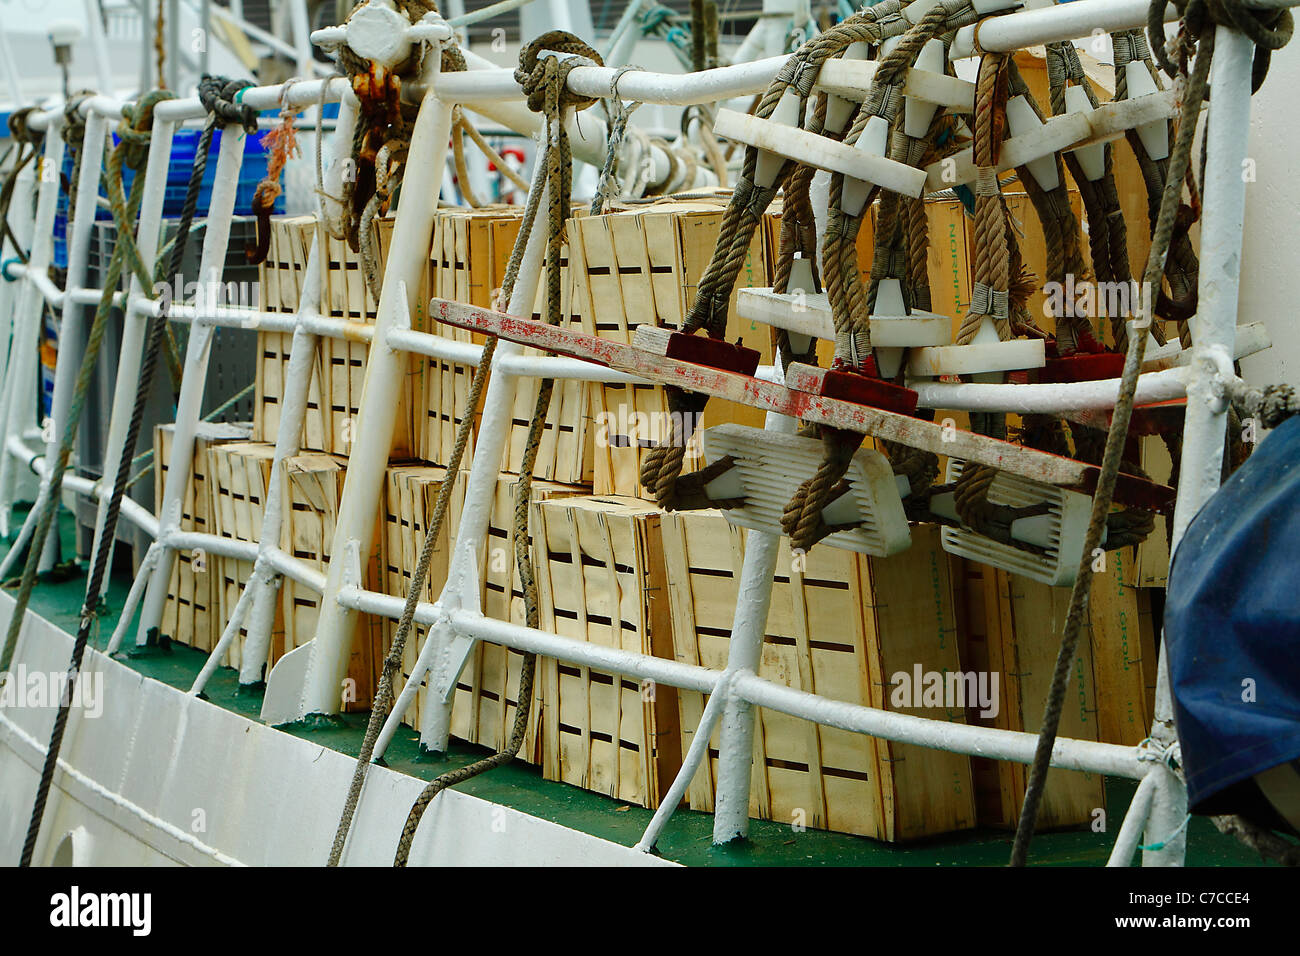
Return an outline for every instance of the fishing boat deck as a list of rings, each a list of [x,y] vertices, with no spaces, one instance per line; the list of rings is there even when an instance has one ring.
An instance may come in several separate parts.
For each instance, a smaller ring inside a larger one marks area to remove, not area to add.
[[[679,809],[658,840],[658,852],[666,859],[690,866],[999,866],[1006,864],[1013,834],[986,828],[898,846],[862,837],[811,829],[795,832],[787,822],[752,820],[748,840],[725,846],[712,845],[713,816],[709,813]],[[517,761],[457,786],[466,793],[625,846],[634,846],[652,817],[652,811],[566,784],[543,780],[539,767]],[[1137,782],[1109,777],[1105,785],[1111,833],[1080,829],[1041,834],[1034,842],[1034,862],[1039,865],[1076,866],[1104,864],[1113,846],[1114,835]],[[426,781],[446,770],[473,762],[489,752],[484,748],[453,740],[448,758],[435,760],[421,754],[416,731],[401,726],[384,756],[389,768]],[[79,572],[41,580],[33,593],[31,610],[69,633],[75,633],[85,588],[85,575]],[[1219,833],[1206,818],[1196,817],[1189,824],[1186,861],[1188,866],[1253,866],[1260,861],[1233,839]],[[141,674],[187,691],[207,658],[204,652],[174,644],[168,651],[119,658]],[[351,756],[358,752],[369,714],[357,711],[328,726],[284,726],[286,732]],[[237,671],[220,667],[206,686],[205,695],[212,703],[252,720],[257,720],[262,698],[238,690]],[[108,641],[130,585],[130,577],[121,571],[112,578],[104,611],[91,643],[101,651]],[[60,527],[64,555],[74,553],[73,516],[63,512]],[[25,505],[15,510],[20,524]],[[0,556],[8,549],[8,543],[0,542]]]

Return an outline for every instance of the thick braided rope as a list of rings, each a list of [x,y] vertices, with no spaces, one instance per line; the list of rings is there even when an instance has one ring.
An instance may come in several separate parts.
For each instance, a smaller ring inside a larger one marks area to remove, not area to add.
[[[823,248],[827,291],[836,332],[835,367],[861,369],[871,356],[870,305],[857,264],[857,236],[863,215],[847,215],[841,208],[845,177],[840,173],[832,176],[830,213]],[[781,525],[794,551],[805,552],[836,529],[825,522],[822,512],[836,494],[842,492],[844,477],[863,438],[860,433],[822,428],[823,459],[814,475],[801,484],[783,510]],[[901,37],[895,48],[878,63],[869,94],[844,141],[853,146],[874,116],[893,124],[902,101],[902,83],[923,46],[949,24],[950,10],[941,4],[930,11]],[[873,267],[872,300],[884,249],[888,277],[905,278],[906,264],[897,247],[903,240],[900,221],[901,197],[888,191],[881,200],[880,228]],[[891,158],[903,162],[918,163],[926,146],[897,129],[891,141]],[[869,209],[872,195],[862,209]],[[917,474],[926,469],[918,463]]]
[[[409,584],[404,606],[391,644],[382,666],[375,697],[327,865],[337,866],[343,852],[378,738],[395,700],[394,687],[425,581],[450,503],[454,485],[449,479],[441,484],[426,531],[424,542]],[[470,385],[464,416],[458,425],[447,471],[450,476],[459,471],[473,426],[473,411],[478,405],[487,380],[498,340],[494,335],[487,339]],[[508,303],[514,288],[526,246],[540,203],[542,190],[530,190],[522,217],[521,225],[502,283],[502,299]],[[537,160],[546,163],[544,155]]]
[[[976,250],[971,303],[956,336],[956,344],[963,345],[971,343],[985,319],[992,318],[1001,341],[1010,339],[1009,306],[1010,266],[1009,227],[1005,206],[996,174],[997,157],[1005,130],[1006,66],[1009,58],[1004,54],[986,54],[981,61],[977,80],[974,139],[974,161],[978,168],[974,223]]]
[[[37,157],[43,134],[30,128],[28,120],[35,107],[28,107],[14,111],[8,118],[7,124],[12,138],[19,153],[9,170],[0,192],[0,227],[3,231],[1,238],[7,238],[20,262],[26,263],[28,259],[27,253],[14,234],[8,220],[8,214],[18,178],[24,168]]]
[[[697,293],[681,329],[688,334],[703,329],[715,337],[725,337],[730,297],[761,218],[782,185],[788,183],[794,163],[785,161],[772,188],[753,185],[759,150],[747,146],[742,173],[723,216],[713,254],[697,286]],[[758,102],[754,114],[760,118],[769,118],[787,89],[794,87],[799,93],[804,108],[824,62],[857,41],[879,42],[886,36],[904,32],[906,25],[899,0],[883,0],[801,46],[787,61]],[[686,485],[682,478],[686,444],[691,434],[682,423],[694,424],[707,402],[707,396],[689,395],[671,385],[664,389],[672,420],[669,440],[646,450],[640,469],[640,481],[661,508],[675,510],[691,507],[711,507],[698,479]],[[807,110],[800,108],[801,126]]]
[[[1171,302],[1190,308],[1195,301],[1199,272],[1199,261],[1191,243],[1190,230],[1183,229],[1175,232],[1171,242],[1163,277],[1169,284]],[[1141,30],[1115,33],[1111,35],[1116,89],[1114,98],[1116,102],[1128,99],[1127,63],[1134,60],[1141,61],[1159,88],[1161,83],[1145,37]],[[1153,160],[1136,130],[1128,130],[1125,137],[1139,165],[1148,197],[1148,219],[1151,229],[1155,228],[1168,173],[1169,159]],[[1163,315],[1163,317],[1177,319],[1180,343],[1185,350],[1192,346],[1190,326],[1186,315]],[[1183,206],[1179,214],[1187,216],[1187,226],[1191,224],[1191,209]],[[1172,119],[1167,125],[1170,141],[1174,138]],[[1153,335],[1159,324],[1153,323]],[[1159,315],[1164,312],[1157,302]]]
[[[1060,157],[1058,153],[1053,158],[1058,185],[1050,191],[1044,190],[1028,167],[1017,167],[1017,174],[1028,196],[1043,229],[1047,254],[1044,280],[1064,287],[1068,275],[1074,275],[1076,282],[1087,282],[1092,275],[1082,254],[1082,232],[1070,203]],[[1058,354],[1068,355],[1095,343],[1095,336],[1087,316],[1075,314],[1072,303],[1065,303],[1062,297],[1053,297],[1055,302],[1063,306],[1054,316]],[[1010,93],[1024,97],[1039,118],[1043,118],[1038,105],[1028,90],[1014,64],[1009,63]]]
[[[1145,350],[1147,336],[1137,335],[1131,337],[1091,510],[1091,514],[1052,679],[1011,856],[1012,866],[1025,866],[1058,731],[1065,694],[1081,632],[1093,576],[1092,554],[1099,545],[1107,520],[1129,428],[1140,367]],[[1163,270],[1163,262],[1173,233],[1183,178],[1188,167],[1197,117],[1205,95],[1215,34],[1210,30],[1202,39],[1181,111],[1177,137],[1170,159],[1170,172],[1153,236],[1144,280],[1155,286]],[[1151,321],[1150,303],[1144,303],[1144,320]]]
[[[596,100],[574,95],[567,87],[567,74],[579,61],[571,59],[561,62],[551,55],[539,61],[541,50],[583,55],[601,65],[599,54],[576,37],[562,31],[552,31],[536,39],[522,49],[517,77],[531,107],[545,115],[547,127],[546,171],[549,197],[546,266],[546,322],[558,324],[561,317],[561,254],[565,223],[570,206],[572,161],[564,118],[569,109],[584,109]],[[525,651],[522,662],[515,717],[506,747],[493,755],[435,778],[424,788],[410,810],[394,858],[394,866],[405,866],[420,822],[428,806],[440,792],[491,769],[510,763],[518,753],[527,730],[532,701],[536,654]],[[516,485],[513,529],[517,568],[523,593],[527,627],[539,627],[539,599],[532,562],[528,520],[533,474],[554,384],[552,379],[542,378],[525,445],[520,477]],[[521,230],[516,250],[521,261],[528,234]]]
[[[7,673],[34,585],[39,558],[58,507],[64,475],[68,466],[94,370],[103,341],[115,289],[120,281],[123,265],[134,250],[133,234],[134,220],[143,192],[144,168],[155,104],[172,95],[160,89],[144,96],[134,108],[126,107],[118,130],[119,144],[111,153],[105,178],[119,235],[105,277],[104,289],[85,349],[58,454],[51,470],[48,497],[32,541],[0,663],[0,669]],[[106,560],[102,554],[97,556],[89,581],[60,705],[55,718],[21,856],[22,866],[30,866],[71,708],[75,686],[96,614]],[[122,172],[124,164],[137,171],[129,200],[122,195]],[[125,484],[124,471],[129,473],[131,453],[128,445],[119,470],[119,484]],[[111,541],[115,528],[106,522],[99,551],[106,552],[105,541]],[[147,287],[150,278],[145,272],[142,278]]]

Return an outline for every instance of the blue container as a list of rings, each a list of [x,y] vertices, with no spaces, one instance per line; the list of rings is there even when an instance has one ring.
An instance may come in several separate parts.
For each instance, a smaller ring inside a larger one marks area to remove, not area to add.
[[[163,217],[176,218],[182,214],[189,181],[202,134],[201,130],[181,129],[174,134],[164,198]],[[245,143],[245,152],[238,179],[234,211],[236,215],[253,215],[252,201],[258,185],[267,174],[268,158],[262,143],[263,133],[247,136]],[[221,134],[220,130],[214,132],[205,169],[198,196],[196,216],[203,217],[207,215],[210,204]],[[277,214],[283,214],[285,206],[284,196],[282,192],[276,199],[273,210]],[[129,192],[135,174],[128,169],[124,175],[124,192]],[[112,218],[107,210],[100,210],[99,218]]]

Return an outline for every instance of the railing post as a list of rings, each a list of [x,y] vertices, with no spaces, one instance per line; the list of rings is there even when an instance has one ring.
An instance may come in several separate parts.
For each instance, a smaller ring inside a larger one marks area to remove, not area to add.
[[[1223,25],[1216,28],[1210,87],[1213,93],[1204,134],[1207,154],[1202,213],[1197,313],[1191,321],[1193,356],[1187,383],[1187,399],[1177,498],[1173,518],[1171,560],[1187,527],[1220,484],[1228,406],[1216,384],[1220,368],[1231,368],[1237,321],[1246,185],[1243,169],[1250,132],[1251,78],[1254,44],[1242,34]],[[1148,824],[1146,845],[1162,844],[1162,849],[1144,851],[1143,866],[1179,866],[1185,858],[1186,785],[1170,771],[1161,769]],[[1152,740],[1164,750],[1177,743],[1164,643],[1159,658]]]
[[[36,209],[32,223],[30,253],[16,311],[6,381],[3,420],[0,427],[0,490],[0,508],[5,514],[0,528],[7,532],[8,513],[13,503],[13,490],[15,483],[13,456],[8,453],[8,438],[16,432],[21,436],[33,422],[35,409],[31,403],[36,394],[39,332],[44,312],[45,297],[33,280],[34,275],[45,275],[52,260],[54,219],[56,213],[64,146],[61,134],[63,119],[60,115],[47,126],[44,153],[29,165],[30,174],[39,180]],[[38,502],[45,497],[38,491]],[[57,524],[51,535],[57,536]]]
[[[713,842],[721,844],[745,837],[748,831],[750,792],[752,774],[755,706],[738,694],[731,693],[725,702],[721,718]],[[745,548],[729,647],[726,675],[758,671],[771,599],[771,593],[782,536],[750,529],[746,534]],[[770,432],[792,434],[798,423],[786,416],[768,413],[764,427]]]
[[[145,315],[130,308],[130,303],[145,293],[137,277],[132,275],[123,312],[123,327],[109,427],[101,473],[110,484],[118,469],[121,457],[128,452],[125,446],[140,371],[147,320]],[[155,116],[145,175],[136,244],[142,263],[151,268],[158,252],[166,180],[176,122]],[[107,547],[107,566],[112,567],[113,541],[102,542],[109,501],[107,494],[99,499],[94,538],[96,551]],[[101,595],[106,595],[112,575],[105,574]]]
[[[182,367],[182,378],[166,480],[158,516],[160,550],[147,587],[136,637],[137,647],[146,645],[149,632],[159,626],[177,556],[167,537],[180,529],[185,491],[190,484],[196,434],[200,417],[214,327],[203,318],[203,309],[221,307],[220,295],[227,248],[246,136],[244,128],[232,123],[222,131],[199,267],[194,320],[191,325]],[[176,283],[170,300],[178,304],[184,300],[184,274],[164,278]],[[135,309],[136,300],[129,300],[128,311]]]
[[[434,214],[444,172],[451,125],[451,106],[430,93],[424,96],[411,138],[408,163],[399,200],[394,234],[384,276],[373,342],[368,353],[366,373],[347,474],[344,482],[315,639],[282,658],[271,672],[262,713],[263,720],[276,724],[300,719],[308,715],[337,713],[341,707],[341,687],[348,665],[357,612],[340,604],[337,597],[342,586],[347,542],[357,540],[361,553],[369,553],[391,442],[406,356],[387,346],[387,336],[401,310],[415,311],[413,298],[429,256]],[[436,48],[426,56],[425,89],[432,89],[440,66]],[[300,689],[290,686],[301,679]]]

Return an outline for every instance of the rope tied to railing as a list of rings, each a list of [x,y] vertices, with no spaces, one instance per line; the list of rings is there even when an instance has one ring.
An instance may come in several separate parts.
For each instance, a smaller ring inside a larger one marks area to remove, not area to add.
[[[1086,534],[1049,690],[1045,710],[1011,854],[1011,866],[1023,866],[1026,862],[1057,736],[1066,691],[1082,629],[1093,577],[1093,554],[1101,542],[1111,505],[1132,415],[1139,372],[1148,336],[1140,334],[1130,337],[1123,374],[1108,433]],[[1165,185],[1144,278],[1152,287],[1159,281],[1175,227],[1184,176],[1188,168],[1199,111],[1206,94],[1215,36],[1209,31],[1199,42],[1194,66],[1180,112],[1176,139],[1170,158],[1169,175]],[[1152,319],[1152,302],[1143,301],[1144,325]]]
[[[28,260],[28,255],[13,232],[8,219],[8,215],[17,181],[23,170],[38,155],[43,134],[29,126],[29,119],[36,107],[27,107],[13,111],[8,118],[7,124],[13,144],[0,159],[0,164],[16,148],[18,154],[0,189],[0,240],[8,239],[18,260],[25,264]]]
[[[771,186],[755,184],[759,149],[747,146],[742,171],[723,216],[713,254],[697,286],[697,293],[680,331],[690,334],[703,330],[717,340],[726,337],[730,299],[754,235],[765,212],[781,188],[795,186],[790,195],[800,205],[806,189],[795,178],[800,164],[784,160]],[[769,119],[786,91],[793,88],[799,96],[799,126],[820,132],[825,113],[824,96],[809,122],[807,104],[823,64],[858,41],[875,43],[907,31],[899,0],[882,0],[801,46],[782,66],[752,112],[760,119]],[[640,469],[639,480],[663,510],[687,510],[719,506],[703,492],[709,472],[682,475],[687,444],[708,401],[708,396],[667,385],[665,392],[671,423],[667,440],[646,450]],[[809,211],[796,207],[791,217],[805,217]],[[788,281],[788,264],[777,267],[785,273],[778,281]],[[804,233],[804,226],[790,226]]]
[[[879,378],[871,344],[870,318],[881,279],[899,279],[906,308],[913,303],[911,278],[916,276],[917,262],[908,258],[909,248],[919,254],[923,274],[929,227],[914,220],[909,199],[873,185],[857,214],[843,208],[846,175],[837,172],[831,178],[827,223],[822,249],[823,273],[835,331],[834,369]],[[903,87],[908,72],[925,45],[949,27],[954,19],[968,15],[969,3],[955,2],[938,5],[926,13],[877,64],[868,95],[843,141],[855,146],[874,117],[893,129],[889,151],[891,160],[917,166],[944,127],[944,121],[933,122],[925,138],[912,138],[895,124],[903,103]],[[780,522],[794,552],[805,552],[842,527],[826,523],[822,511],[848,488],[844,478],[864,437],[861,433],[819,426],[824,456],[813,476],[801,483],[785,507]],[[858,263],[857,240],[862,221],[879,194],[877,243],[874,250],[871,289],[864,288]],[[898,464],[919,482],[937,474],[937,457],[931,464],[923,454],[904,453],[895,446]]]
[[[113,254],[106,270],[101,298],[90,332],[68,411],[68,417],[56,459],[50,467],[46,499],[29,549],[13,613],[0,657],[0,670],[7,674],[35,584],[40,556],[58,508],[64,478],[107,327],[115,291],[127,266],[147,288],[151,278],[140,259],[133,232],[135,218],[143,194],[144,176],[155,105],[173,94],[156,89],[125,109],[117,130],[119,143],[110,152],[104,177],[117,231]],[[96,615],[108,554],[115,531],[116,510],[110,507],[87,586],[81,617],[64,686],[66,690],[55,719],[21,857],[21,865],[30,865],[73,699],[73,692]],[[127,167],[136,172],[129,197],[123,195],[123,172]],[[131,459],[130,453],[122,454],[118,485],[125,484]]]

